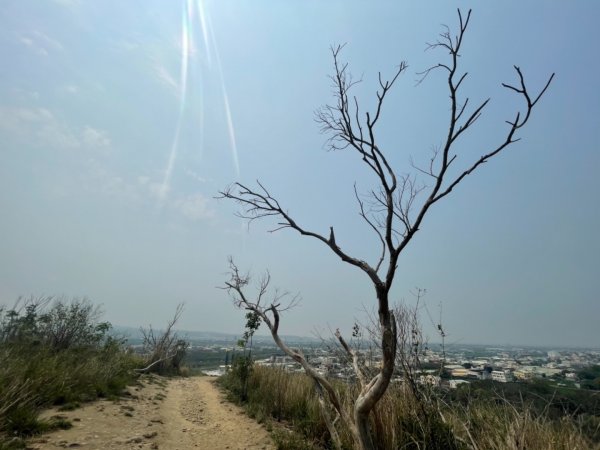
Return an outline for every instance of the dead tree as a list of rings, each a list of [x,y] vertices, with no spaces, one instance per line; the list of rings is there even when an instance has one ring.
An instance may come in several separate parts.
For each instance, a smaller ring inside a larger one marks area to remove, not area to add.
[[[241,273],[231,257],[229,259],[230,277],[223,288],[227,290],[237,307],[245,309],[256,314],[269,330],[275,343],[284,353],[302,366],[306,374],[313,379],[317,393],[323,417],[335,447],[341,450],[341,443],[335,426],[337,421],[341,419],[351,430],[354,422],[343,407],[341,398],[331,383],[311,366],[301,351],[289,347],[279,336],[279,329],[281,313],[294,307],[300,299],[298,295],[290,297],[288,292],[282,292],[275,290],[272,294],[269,292],[270,276],[268,272],[263,276],[258,285],[258,291],[255,297],[250,297],[246,291],[251,281],[250,275]],[[334,410],[335,419],[331,417],[330,407]],[[282,306],[284,300],[288,301]],[[340,335],[340,341],[344,342]]]
[[[382,367],[370,380],[360,376],[361,390],[355,401],[353,418],[356,447],[360,449],[373,448],[369,430],[369,415],[388,387],[393,373],[396,353],[396,335],[395,322],[388,297],[396,275],[399,257],[420,228],[430,208],[451,193],[458,184],[484,164],[519,140],[518,133],[530,119],[532,111],[551,83],[554,73],[536,95],[527,90],[522,70],[516,66],[517,84],[501,84],[524,100],[524,108],[505,121],[508,125],[505,135],[498,143],[482,144],[481,158],[461,163],[463,168],[458,168],[460,157],[455,148],[462,135],[476,123],[489,103],[489,98],[470,108],[470,99],[461,96],[461,89],[468,75],[459,69],[459,58],[463,41],[471,16],[471,10],[465,16],[458,10],[459,28],[455,36],[447,26],[436,42],[427,45],[431,49],[440,49],[449,53],[448,61],[436,64],[421,73],[421,82],[433,71],[440,70],[446,74],[450,103],[447,133],[443,144],[433,155],[427,167],[421,167],[411,164],[412,172],[405,174],[391,166],[388,153],[381,148],[377,139],[377,126],[382,115],[385,98],[407,67],[403,61],[390,79],[385,80],[380,73],[374,112],[361,112],[358,100],[350,93],[357,82],[353,79],[346,64],[340,60],[341,46],[332,48],[334,68],[333,81],[335,104],[324,106],[315,114],[323,132],[329,134],[328,144],[331,150],[351,150],[365,163],[366,171],[375,175],[378,186],[361,196],[355,184],[354,189],[359,214],[381,244],[380,257],[373,264],[351,255],[337,242],[333,226],[326,234],[307,229],[290,214],[285,206],[258,180],[256,188],[236,182],[220,193],[219,198],[231,199],[241,205],[239,216],[250,221],[272,217],[278,221],[273,231],[287,228],[320,241],[342,260],[365,273],[373,285],[377,302],[379,323],[381,331]],[[418,175],[430,180],[428,185],[416,182]],[[276,315],[277,306],[270,310]]]
[[[185,355],[188,344],[184,339],[180,339],[174,329],[174,327],[184,311],[184,304],[181,303],[177,305],[173,318],[168,322],[164,331],[156,332],[151,325],[146,329],[140,328],[143,339],[143,347],[146,358],[146,367],[135,370],[140,373],[151,372],[161,373],[172,372],[179,373],[181,363]]]

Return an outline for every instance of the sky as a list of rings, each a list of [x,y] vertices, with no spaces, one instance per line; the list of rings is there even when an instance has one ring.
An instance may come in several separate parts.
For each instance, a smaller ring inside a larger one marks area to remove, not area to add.
[[[500,85],[516,81],[513,65],[521,67],[530,91],[538,91],[552,72],[556,78],[520,134],[521,140],[476,171],[432,209],[400,259],[391,298],[414,306],[416,287],[428,290],[419,307],[426,336],[437,341],[433,326],[441,318],[449,342],[557,346],[600,346],[600,237],[600,178],[600,69],[596,41],[600,3],[588,1],[422,2],[306,1],[116,0],[4,0],[0,13],[0,302],[10,307],[19,296],[86,297],[103,307],[106,319],[117,325],[161,327],[184,302],[181,329],[243,333],[244,312],[236,310],[222,287],[227,278],[229,256],[257,279],[268,268],[273,286],[302,296],[301,305],[283,314],[282,334],[308,335],[338,328],[349,336],[356,321],[364,323],[375,306],[374,288],[364,273],[340,261],[324,244],[288,230],[270,233],[277,223],[267,220],[248,223],[235,216],[236,204],[214,198],[233,181],[253,185],[259,179],[303,227],[325,234],[334,226],[338,244],[352,255],[374,263],[379,252],[377,238],[359,216],[352,186],[366,193],[375,180],[352,151],[327,151],[314,111],[331,101],[332,45],[346,44],[341,56],[359,82],[355,92],[363,111],[373,109],[379,71],[388,78],[403,60],[409,65],[386,100],[377,139],[399,174],[413,171],[410,161],[426,164],[433,148],[442,144],[448,127],[449,93],[441,72],[435,72],[418,85],[418,72],[449,57],[441,51],[425,50],[447,24],[455,32],[458,7],[473,11],[460,59],[461,69],[469,73],[462,93],[474,102],[492,98],[483,116],[457,147],[457,168],[464,167],[502,139],[515,112],[524,110],[523,100]]]

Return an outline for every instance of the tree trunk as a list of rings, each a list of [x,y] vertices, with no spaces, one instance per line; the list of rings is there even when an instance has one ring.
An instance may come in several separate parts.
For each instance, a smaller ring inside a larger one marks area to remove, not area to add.
[[[382,359],[382,366],[379,373],[368,385],[363,387],[362,391],[355,402],[354,413],[354,417],[356,429],[355,435],[356,445],[359,450],[374,450],[375,446],[371,437],[369,418],[371,412],[384,394],[389,386],[394,370],[396,351],[396,335],[395,320],[393,315],[389,309],[387,290],[383,286],[379,286],[377,290],[377,295],[379,303],[379,319],[382,332],[381,337]]]
[[[375,450],[372,439],[371,438],[369,422],[369,412],[363,412],[355,411],[356,432],[355,439],[356,440],[357,450]]]

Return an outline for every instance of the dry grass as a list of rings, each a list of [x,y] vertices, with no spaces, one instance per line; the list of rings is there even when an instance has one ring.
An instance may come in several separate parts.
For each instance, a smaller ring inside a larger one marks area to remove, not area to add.
[[[512,405],[505,401],[496,402],[472,402],[468,407],[447,405],[433,395],[427,395],[428,401],[417,401],[411,391],[397,382],[391,386],[376,408],[371,423],[375,442],[378,449],[440,449],[513,450],[551,450],[600,449],[600,443],[591,442],[582,431],[582,424],[570,416],[557,420],[552,420],[545,414],[535,414],[523,405]],[[296,435],[276,427],[280,448],[332,448],[327,429],[321,417],[318,403],[311,379],[302,374],[292,374],[266,367],[254,367],[249,383],[248,400],[245,406],[248,413],[260,421],[282,422],[295,431]],[[338,382],[336,386],[342,397],[346,408],[352,408],[355,388]],[[236,383],[234,374],[222,377],[221,384],[235,395]],[[349,430],[341,428],[339,432],[344,448],[352,449],[352,440]]]

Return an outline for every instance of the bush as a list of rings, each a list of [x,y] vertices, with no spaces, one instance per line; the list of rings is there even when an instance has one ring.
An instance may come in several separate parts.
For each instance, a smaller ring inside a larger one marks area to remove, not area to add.
[[[0,447],[16,446],[14,439],[9,442],[7,436],[16,437],[27,436],[67,425],[59,421],[42,421],[37,418],[41,409],[53,405],[72,405],[97,398],[119,395],[134,378],[133,370],[139,363],[139,359],[129,352],[122,341],[109,335],[110,324],[99,321],[100,311],[85,299],[68,300],[45,298],[38,299],[20,300],[13,309],[0,308]]]

